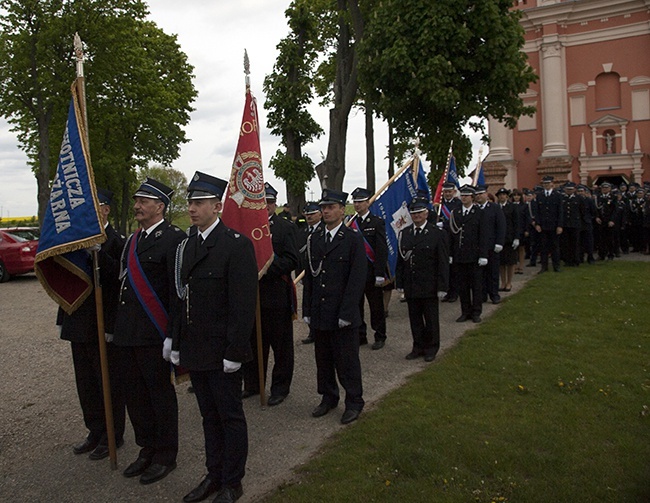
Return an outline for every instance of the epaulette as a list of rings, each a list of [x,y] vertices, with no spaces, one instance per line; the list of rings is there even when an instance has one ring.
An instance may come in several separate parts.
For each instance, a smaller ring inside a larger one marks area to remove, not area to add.
[[[242,235],[242,234],[230,228],[228,228],[226,232],[227,235],[234,239],[239,239]]]

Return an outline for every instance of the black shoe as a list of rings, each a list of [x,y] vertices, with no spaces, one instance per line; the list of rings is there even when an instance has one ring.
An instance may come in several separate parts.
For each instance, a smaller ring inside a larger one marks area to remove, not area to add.
[[[453,303],[457,301],[458,297],[456,296],[452,296],[450,297],[448,296],[446,297],[442,300],[449,303]]]
[[[407,360],[412,360],[416,359],[421,356],[422,356],[422,353],[419,351],[414,350],[405,356],[406,361]]]
[[[74,445],[73,450],[74,454],[78,455],[90,452],[94,450],[98,445],[100,441],[94,441],[88,438],[87,437],[84,441]]]
[[[553,267],[554,272],[561,272],[561,270],[559,266],[555,267]]]
[[[407,300],[406,298],[400,298],[399,301],[400,303],[404,303],[408,301]]]
[[[139,457],[125,469],[123,473],[125,477],[129,478],[137,476],[142,475],[147,468],[151,465],[151,460],[143,457]]]
[[[302,340],[302,344],[310,344],[314,342],[313,338],[310,336],[308,336],[308,337]]]
[[[109,449],[108,445],[100,444],[90,453],[89,458],[91,460],[99,460],[104,459],[109,456]],[[116,441],[116,448],[120,448],[124,443],[124,439],[119,439],[121,440]]]
[[[205,499],[212,494],[218,491],[221,487],[221,483],[218,481],[210,479],[207,475],[200,484],[186,495],[182,498],[185,503],[193,503],[201,501]]]
[[[469,320],[470,318],[471,317],[465,314],[463,314],[458,318],[457,317],[456,322],[464,322]]]
[[[431,362],[435,360],[436,356],[437,355],[433,354],[428,353],[430,354],[425,354],[424,359],[425,362]]]
[[[481,315],[476,315],[472,316],[472,321],[475,323],[480,323],[482,320],[480,316]]]
[[[368,343],[367,337],[361,337],[360,340],[359,345],[367,345]]]
[[[283,402],[285,399],[287,395],[272,395],[268,398],[267,405],[270,406],[274,406],[279,404]]]
[[[331,405],[327,403],[323,402],[322,402],[313,410],[311,415],[316,418],[321,417],[325,415],[332,409],[336,407],[336,405]]]
[[[358,419],[359,416],[361,411],[353,409],[347,409],[343,414],[340,420],[341,424],[348,424]]]
[[[257,395],[259,395],[259,391],[256,391],[244,389],[242,392],[242,399],[244,399]]]
[[[235,488],[231,487],[224,487],[219,490],[215,498],[212,503],[233,503],[239,499],[243,494],[243,489],[241,485]]]
[[[385,341],[383,340],[376,340],[371,347],[372,350],[377,350],[382,349],[385,345]]]
[[[494,296],[496,297],[491,298],[492,305],[493,304],[499,304],[501,301],[500,297]]]
[[[170,472],[176,468],[176,462],[174,462],[170,465],[152,464],[142,473],[140,479],[140,483],[145,485],[153,483],[158,481],[166,477]]]
[[[188,393],[192,394],[195,393],[195,391],[193,387],[194,386],[188,386],[187,390],[187,394]]]

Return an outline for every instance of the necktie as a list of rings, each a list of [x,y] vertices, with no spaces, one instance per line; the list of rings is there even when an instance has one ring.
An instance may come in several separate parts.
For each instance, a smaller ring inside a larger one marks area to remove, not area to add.
[[[546,191],[546,195],[547,197],[550,196],[550,191]]]
[[[199,233],[198,238],[198,242],[199,246],[202,246],[203,242],[204,244],[204,239],[202,235],[202,234]]]
[[[147,232],[145,231],[141,231],[138,240],[138,244],[145,240],[147,236]]]
[[[415,231],[415,235],[416,237],[420,236],[421,232],[421,228],[417,227],[416,227]]]
[[[331,243],[332,239],[331,233],[330,232],[326,232],[326,243],[329,244]]]

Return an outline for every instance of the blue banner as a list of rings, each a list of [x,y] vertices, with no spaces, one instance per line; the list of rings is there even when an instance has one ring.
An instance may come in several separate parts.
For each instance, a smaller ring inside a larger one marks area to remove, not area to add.
[[[485,179],[483,169],[483,164],[481,163],[473,177],[474,183],[475,186],[480,185],[485,185]]]
[[[68,313],[73,312],[92,291],[91,266],[88,253],[82,249],[104,242],[106,238],[103,224],[100,217],[93,174],[85,142],[85,135],[81,110],[78,101],[75,84],[73,84],[71,101],[56,173],[53,181],[48,204],[42,226],[38,249],[35,260],[35,271],[45,290]]]
[[[427,198],[431,201],[431,194],[421,161],[420,160],[416,179],[414,179],[412,163],[374,202],[369,209],[372,213],[384,219],[385,223],[388,248],[388,260],[391,277],[395,277],[395,272],[397,260],[397,239],[399,231],[412,223],[408,211],[408,205],[415,196],[418,190],[426,192]]]
[[[450,161],[449,168],[447,176],[446,181],[454,183],[457,189],[460,188],[460,185],[455,162],[455,158],[452,154]]]

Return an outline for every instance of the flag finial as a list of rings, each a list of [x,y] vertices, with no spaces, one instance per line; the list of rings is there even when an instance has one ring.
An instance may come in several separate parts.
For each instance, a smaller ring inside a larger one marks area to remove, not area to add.
[[[77,31],[74,36],[74,42],[73,42],[76,61],[77,77],[83,77],[84,75],[83,67],[84,57],[83,46],[82,41]]]
[[[249,88],[250,86],[250,63],[247,51],[245,48],[244,55],[244,68],[246,87]]]

